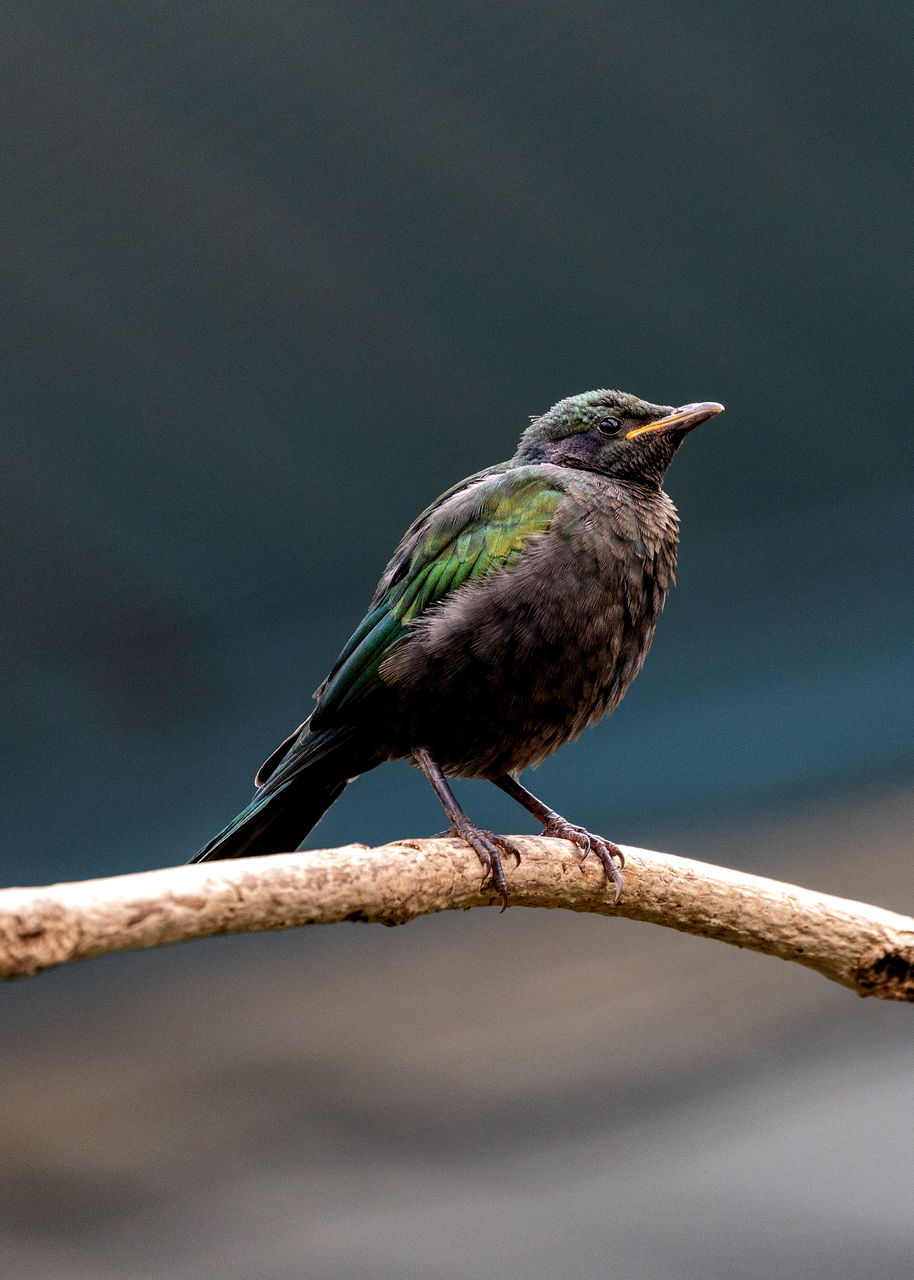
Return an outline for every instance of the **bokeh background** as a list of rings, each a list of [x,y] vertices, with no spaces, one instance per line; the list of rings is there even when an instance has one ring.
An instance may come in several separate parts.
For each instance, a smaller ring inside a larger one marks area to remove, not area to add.
[[[407,522],[452,480],[510,454],[527,417],[572,392],[613,385],[662,403],[722,399],[728,412],[690,436],[667,480],[684,522],[679,576],[646,668],[615,717],[542,767],[535,786],[557,809],[621,841],[705,857],[910,911],[914,697],[910,439],[912,14],[909,4],[586,3],[366,3],[7,0],[0,11],[0,278],[3,882],[13,884],[104,875],[184,861],[248,799],[255,767],[302,717]],[[3,990],[0,1251],[12,1276],[70,1279],[605,1277],[628,1279],[910,1276],[911,1012],[861,1001],[804,971],[642,925],[516,911],[427,920],[400,930],[352,929],[230,940],[92,962]],[[431,790],[404,765],[391,765],[352,786],[311,838],[315,846],[429,833],[442,825]],[[477,820],[511,830],[524,820],[492,787],[468,784],[460,792]]]

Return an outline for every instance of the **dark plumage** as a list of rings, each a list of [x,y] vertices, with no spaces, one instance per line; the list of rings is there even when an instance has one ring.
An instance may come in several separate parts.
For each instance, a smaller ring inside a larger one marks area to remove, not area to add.
[[[461,481],[433,504],[409,527],[378,585],[367,614],[316,694],[315,711],[260,767],[254,799],[193,861],[296,849],[349,780],[386,760],[410,756],[428,776],[456,833],[474,848],[506,905],[508,892],[498,850],[520,857],[510,841],[470,824],[447,784],[446,775],[491,779],[543,822],[544,832],[573,840],[586,855],[592,848],[620,892],[617,846],[565,821],[518,784],[517,776],[616,707],[644,661],[675,570],[678,535],[677,511],[661,486],[665,470],[688,431],[723,409],[718,403],[691,404],[675,410],[614,391],[601,390],[567,398],[530,422],[512,459]]]

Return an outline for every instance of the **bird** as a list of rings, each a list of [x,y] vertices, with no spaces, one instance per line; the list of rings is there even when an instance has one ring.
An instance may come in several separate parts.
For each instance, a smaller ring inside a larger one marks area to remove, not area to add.
[[[530,420],[511,459],[469,476],[446,491],[411,523],[385,569],[363,619],[314,695],[315,708],[258,769],[252,801],[191,860],[195,862],[296,850],[351,781],[388,760],[407,758],[426,775],[444,810],[452,833],[475,850],[490,888],[507,908],[510,895],[501,855],[522,859],[515,841],[472,823],[451,790],[450,777],[488,779],[523,806],[550,835],[577,845],[581,863],[593,852],[620,901],[624,857],[615,843],[563,818],[519,782],[520,771],[533,767],[615,709],[644,662],[676,568],[680,524],[675,506],[662,487],[666,470],[688,432],[724,410],[718,401],[659,406],[620,391],[601,389],[567,397]]]

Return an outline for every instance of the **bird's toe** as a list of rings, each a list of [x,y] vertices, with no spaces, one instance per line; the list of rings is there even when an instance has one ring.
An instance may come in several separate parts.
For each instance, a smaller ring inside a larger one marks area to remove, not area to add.
[[[616,844],[602,837],[596,835],[556,815],[545,824],[543,831],[544,835],[567,840],[575,844],[582,852],[580,863],[582,870],[584,861],[592,851],[596,855],[604,869],[607,878],[613,883],[615,890],[615,903],[620,902],[622,890],[622,878],[620,870],[625,864],[624,855]]]
[[[591,836],[592,847],[600,860],[607,878],[613,883],[615,891],[614,903],[618,904],[622,897],[623,880],[620,869],[625,863],[624,855],[615,843],[598,836]]]
[[[502,911],[506,910],[508,903],[508,890],[499,850],[509,855],[513,855],[518,866],[521,860],[520,852],[514,843],[507,838],[467,823],[451,827],[452,833],[465,841],[476,853],[485,870],[480,888],[485,887],[488,881],[502,899]]]
[[[519,866],[522,860],[522,856],[520,851],[516,844],[508,838],[492,832],[486,832],[490,839],[506,854],[514,857],[516,866]]]
[[[591,851],[593,838],[587,830],[556,815],[545,823],[542,833],[545,836],[563,839],[575,844],[582,852],[581,862],[583,862]]]

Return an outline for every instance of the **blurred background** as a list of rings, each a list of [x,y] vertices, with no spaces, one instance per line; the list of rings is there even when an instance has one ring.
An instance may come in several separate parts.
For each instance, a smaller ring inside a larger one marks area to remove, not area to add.
[[[679,577],[645,670],[614,717],[543,766],[534,787],[557,810],[618,840],[727,863],[910,912],[914,696],[910,433],[912,10],[902,3],[744,6],[705,2],[369,4],[8,0],[0,12],[0,255],[3,615],[0,720],[7,885],[106,875],[183,862],[249,799],[255,767],[302,718],[408,521],[453,480],[511,454],[528,417],[567,394],[609,385],[664,404],[718,398],[728,412],[690,436],[667,478],[683,522]],[[424,920],[400,930],[343,929],[228,940],[90,962],[3,989],[0,1252],[16,1277],[90,1278],[613,1277],[624,1279],[910,1276],[911,1011],[857,999],[796,967],[628,922],[516,911]],[[428,786],[402,763],[361,779],[329,813],[309,843],[378,842],[440,830],[441,814]],[[459,791],[477,822],[525,830],[519,809],[488,786]]]

